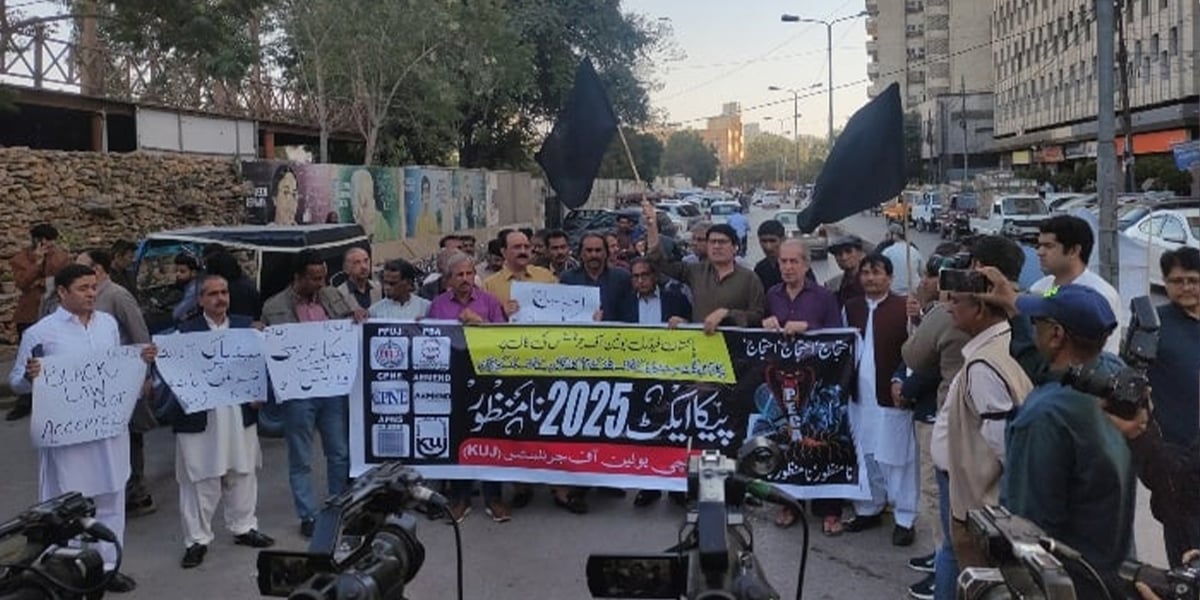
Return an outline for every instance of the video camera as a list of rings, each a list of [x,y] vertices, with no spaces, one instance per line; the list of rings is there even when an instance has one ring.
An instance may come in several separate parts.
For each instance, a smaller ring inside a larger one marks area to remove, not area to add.
[[[1105,409],[1116,416],[1131,421],[1140,409],[1147,406],[1147,391],[1149,384],[1146,372],[1150,364],[1156,360],[1160,323],[1156,310],[1149,296],[1139,296],[1130,301],[1131,320],[1120,348],[1120,357],[1126,365],[1114,372],[1098,361],[1088,365],[1077,365],[1069,368],[1063,377],[1062,382],[1084,393],[1108,400]]]
[[[423,565],[425,551],[416,534],[416,519],[406,510],[424,505],[446,507],[446,499],[425,487],[419,474],[396,461],[374,467],[364,474],[345,492],[328,500],[316,520],[313,537],[307,552],[261,551],[257,560],[259,590],[263,595],[305,600],[402,600],[405,585],[412,580]]]
[[[1048,600],[1074,600],[1080,597],[1065,563],[1079,566],[1071,572],[1086,575],[1097,585],[1107,589],[1103,580],[1076,550],[1048,536],[1033,523],[999,506],[990,506],[968,512],[968,528],[994,568],[966,568],[958,578],[958,599],[963,600],[1005,600],[1011,598],[1036,598]],[[1163,600],[1200,600],[1200,558],[1182,567],[1167,571],[1129,560],[1120,567],[1119,576],[1125,586],[1124,594],[1133,598],[1140,597],[1133,585],[1138,582],[1146,584]]]
[[[73,491],[34,506],[0,526],[0,600],[27,600],[56,599],[68,600],[101,598],[105,587],[120,567],[120,545],[112,531],[94,519],[95,507],[93,500]],[[114,544],[117,548],[117,569],[105,574],[103,557],[95,549],[66,547],[74,540],[89,542],[102,541]]]
[[[746,476],[765,477],[779,469],[783,456],[778,446],[762,437],[747,441],[735,461],[712,449],[688,457],[688,495],[690,508],[680,534],[681,543],[659,554],[589,556],[586,569],[589,591],[595,598],[651,598],[701,600],[766,600],[780,597],[767,580],[753,551],[753,537],[742,511],[742,500],[749,494],[768,502],[790,506],[804,519],[797,501],[768,483]],[[802,588],[808,541],[806,532],[796,597]],[[807,532],[807,524],[802,522],[801,530]]]

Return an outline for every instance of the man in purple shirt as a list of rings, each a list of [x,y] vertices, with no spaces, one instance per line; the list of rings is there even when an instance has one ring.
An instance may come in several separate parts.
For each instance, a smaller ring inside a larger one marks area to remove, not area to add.
[[[464,253],[458,252],[447,259],[442,279],[447,282],[447,291],[433,299],[427,318],[457,320],[464,324],[505,323],[507,319],[498,299],[475,286],[476,271],[473,259]],[[480,484],[486,512],[494,522],[502,523],[511,520],[511,509],[502,499],[502,491],[500,482],[488,481]],[[469,480],[458,480],[450,482],[450,518],[457,522],[462,522],[471,510],[471,496],[476,482]]]
[[[771,287],[766,294],[768,315],[762,322],[763,328],[783,332],[788,335],[802,334],[807,331],[844,326],[837,298],[833,293],[806,277],[809,270],[809,250],[801,240],[793,239],[781,243],[778,253],[779,271],[783,282]],[[823,518],[823,530],[826,535],[839,535],[842,530],[841,522],[842,502],[836,499],[817,499],[812,502],[813,513]],[[790,527],[798,517],[791,509],[783,508],[777,516],[775,523],[781,527]]]

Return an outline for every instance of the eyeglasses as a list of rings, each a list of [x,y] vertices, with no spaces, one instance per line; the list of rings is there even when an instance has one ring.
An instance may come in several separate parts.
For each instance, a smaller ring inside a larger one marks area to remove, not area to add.
[[[1176,287],[1200,287],[1200,277],[1173,277],[1165,279],[1165,283],[1169,286]]]

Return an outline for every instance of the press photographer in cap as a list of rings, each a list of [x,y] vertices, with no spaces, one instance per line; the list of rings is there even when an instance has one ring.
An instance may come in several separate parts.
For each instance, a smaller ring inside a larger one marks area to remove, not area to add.
[[[1118,325],[1109,303],[1095,289],[1075,284],[1053,287],[1040,295],[1019,296],[1015,288],[996,268],[980,268],[991,288],[977,298],[1003,308],[1011,319],[1020,315],[1032,321],[1032,333],[1037,351],[1048,367],[1034,377],[1035,386],[1007,425],[1005,470],[1001,483],[1001,503],[1013,513],[1028,519],[1044,530],[1046,535],[1077,550],[1095,570],[1113,597],[1122,597],[1118,570],[1131,551],[1135,505],[1135,475],[1132,454],[1122,435],[1102,409],[1102,400],[1064,384],[1062,379],[1071,367],[1091,368],[1100,361],[1103,347]],[[1107,596],[1079,561],[1065,561],[1079,598],[1102,598]]]

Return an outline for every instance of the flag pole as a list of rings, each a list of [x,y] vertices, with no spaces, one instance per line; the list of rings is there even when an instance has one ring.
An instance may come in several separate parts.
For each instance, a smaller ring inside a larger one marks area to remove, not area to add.
[[[618,123],[617,131],[626,156],[636,181],[640,183],[644,183],[639,174],[629,145],[623,131],[623,129]],[[645,189],[642,190],[643,201],[646,199]]]

